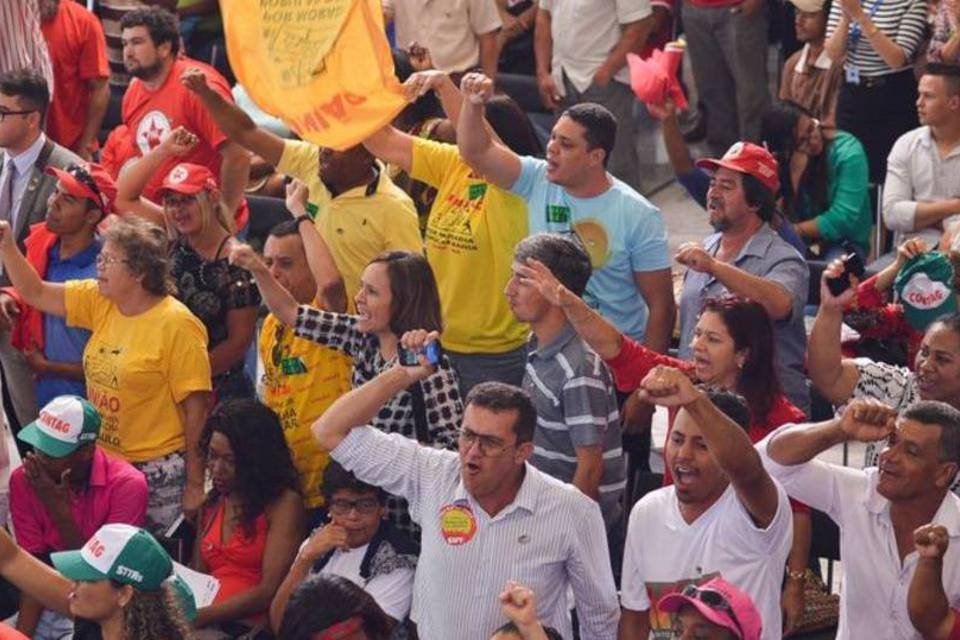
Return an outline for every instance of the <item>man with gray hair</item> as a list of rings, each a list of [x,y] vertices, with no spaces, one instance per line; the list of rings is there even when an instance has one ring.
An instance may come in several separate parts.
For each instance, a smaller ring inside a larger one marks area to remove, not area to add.
[[[877,400],[860,398],[850,401],[842,415],[818,424],[782,426],[757,445],[765,467],[792,497],[826,513],[840,528],[840,551],[844,566],[844,578],[841,588],[838,639],[860,638],[920,640],[921,634],[912,626],[907,609],[907,593],[919,559],[914,547],[914,530],[930,522],[945,526],[951,541],[943,562],[943,587],[952,607],[960,604],[960,498],[948,491],[960,464],[960,411],[941,401],[919,401],[900,413]],[[877,466],[858,470],[816,461],[816,456],[835,445],[850,441],[885,441]]]
[[[579,336],[569,323],[562,308],[554,304],[529,276],[531,261],[541,262],[573,294],[581,296],[591,275],[590,258],[575,236],[541,233],[525,238],[516,246],[511,277],[505,291],[511,310],[520,322],[529,323],[532,331],[522,386],[532,399],[537,411],[537,420],[531,464],[551,476],[574,485],[599,503],[608,532],[614,530],[623,516],[621,501],[625,485],[625,469],[619,424],[618,404],[612,375],[600,358]]]

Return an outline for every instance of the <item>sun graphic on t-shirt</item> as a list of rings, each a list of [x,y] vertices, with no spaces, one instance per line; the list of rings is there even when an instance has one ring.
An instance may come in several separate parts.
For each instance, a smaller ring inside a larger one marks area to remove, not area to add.
[[[590,258],[592,267],[596,270],[602,268],[609,259],[609,243],[607,231],[601,222],[593,218],[588,218],[573,222],[573,229],[582,242]]]

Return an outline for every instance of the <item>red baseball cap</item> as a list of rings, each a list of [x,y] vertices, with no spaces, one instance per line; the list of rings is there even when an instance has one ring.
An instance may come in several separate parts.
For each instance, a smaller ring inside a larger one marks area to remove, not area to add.
[[[71,164],[63,169],[52,167],[47,167],[44,172],[57,178],[65,191],[72,196],[91,200],[105,215],[113,212],[117,191],[116,185],[112,177],[101,165],[94,163],[84,165],[78,164]]]
[[[206,166],[190,163],[181,163],[172,168],[165,178],[159,190],[160,192],[171,191],[187,195],[195,195],[203,190],[212,191],[218,188],[217,181],[213,173]]]
[[[759,613],[750,597],[722,578],[715,577],[701,585],[689,584],[682,591],[671,593],[663,597],[657,604],[659,610],[666,613],[674,613],[686,604],[693,607],[710,622],[732,632],[739,640],[759,640],[762,632],[762,621]]]
[[[773,193],[777,194],[779,190],[778,162],[771,153],[764,147],[748,142],[737,142],[731,146],[721,159],[701,159],[696,162],[696,166],[705,169],[714,171],[721,167],[752,176],[756,178]]]

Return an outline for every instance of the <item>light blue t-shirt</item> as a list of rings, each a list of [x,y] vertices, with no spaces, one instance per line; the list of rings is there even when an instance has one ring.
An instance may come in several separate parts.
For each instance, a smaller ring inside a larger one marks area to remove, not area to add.
[[[529,157],[521,157],[521,174],[510,190],[528,202],[529,234],[542,232],[575,233],[584,244],[591,258],[593,272],[583,299],[616,325],[621,332],[639,341],[644,339],[648,313],[647,306],[636,287],[633,273],[661,270],[670,267],[666,233],[659,209],[623,182],[611,176],[612,186],[602,195],[590,198],[579,198],[571,195],[562,187],[547,181],[547,161]]]

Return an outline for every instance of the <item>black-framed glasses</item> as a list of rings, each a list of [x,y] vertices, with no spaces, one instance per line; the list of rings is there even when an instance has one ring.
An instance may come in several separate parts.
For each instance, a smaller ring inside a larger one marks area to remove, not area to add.
[[[683,589],[681,593],[684,597],[695,599],[705,604],[712,609],[726,613],[737,627],[741,637],[744,637],[744,633],[739,621],[732,607],[724,595],[718,591],[708,588],[698,587],[694,584],[688,584]]]
[[[463,449],[468,450],[477,444],[479,452],[483,457],[496,457],[504,454],[510,445],[495,437],[476,433],[468,428],[462,428],[459,433],[459,444]]]
[[[14,111],[0,110],[0,124],[4,121],[7,116],[22,115],[26,115],[38,111],[37,109],[29,109],[27,110],[18,110]]]
[[[331,514],[339,516],[347,515],[351,510],[356,509],[357,513],[361,515],[369,515],[375,512],[380,506],[380,502],[377,498],[369,497],[355,500],[337,499],[332,499],[328,504],[328,510]]]

